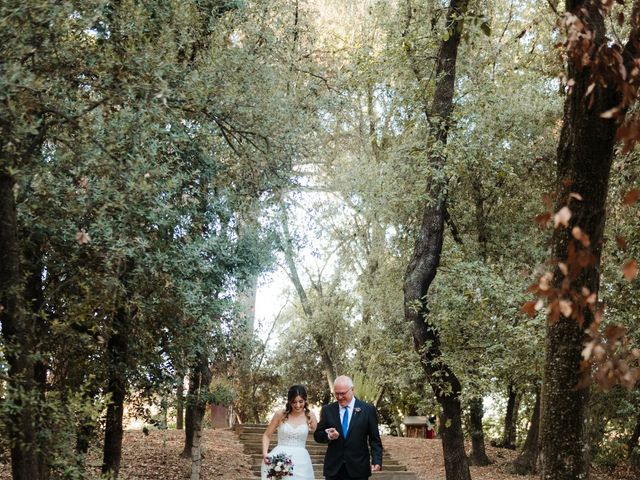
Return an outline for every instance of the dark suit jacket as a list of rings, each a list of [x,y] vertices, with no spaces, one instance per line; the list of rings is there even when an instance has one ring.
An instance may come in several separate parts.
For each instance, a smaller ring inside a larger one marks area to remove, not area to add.
[[[322,407],[317,428],[314,434],[314,439],[320,443],[329,443],[325,457],[323,473],[325,477],[336,476],[341,467],[344,463],[349,476],[356,478],[370,477],[372,464],[382,465],[382,445],[378,429],[377,412],[374,406],[356,399],[348,431],[346,441],[342,433],[339,411],[339,404],[335,402]],[[329,442],[325,429],[333,427],[341,433],[338,439]]]

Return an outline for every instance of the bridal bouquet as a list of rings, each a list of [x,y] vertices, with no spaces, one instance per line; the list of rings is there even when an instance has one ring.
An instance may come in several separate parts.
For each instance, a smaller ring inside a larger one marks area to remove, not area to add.
[[[280,453],[267,457],[268,462],[267,473],[267,479],[274,480],[280,479],[289,476],[293,476],[293,463],[291,458],[284,453]]]

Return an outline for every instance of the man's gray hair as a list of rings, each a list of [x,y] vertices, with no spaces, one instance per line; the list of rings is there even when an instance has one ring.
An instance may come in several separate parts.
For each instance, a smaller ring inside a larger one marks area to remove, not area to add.
[[[334,381],[334,388],[338,383],[346,385],[349,389],[353,388],[353,382],[351,378],[347,376],[343,375],[337,377]]]

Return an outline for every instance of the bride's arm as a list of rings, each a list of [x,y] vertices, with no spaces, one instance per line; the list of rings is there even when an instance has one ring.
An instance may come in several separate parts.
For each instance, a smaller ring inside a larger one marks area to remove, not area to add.
[[[279,409],[273,416],[262,437],[262,457],[264,462],[267,463],[266,461],[268,454],[269,447],[271,436],[278,426],[280,422],[284,415],[284,411]]]
[[[313,433],[314,433],[317,427],[318,423],[317,417],[316,417],[315,413],[311,411],[310,414],[310,432]]]
[[[324,405],[321,409],[319,422],[317,423],[316,428],[314,432],[314,438],[316,442],[321,443],[328,443],[329,439],[326,430],[327,426],[325,416],[325,408]]]

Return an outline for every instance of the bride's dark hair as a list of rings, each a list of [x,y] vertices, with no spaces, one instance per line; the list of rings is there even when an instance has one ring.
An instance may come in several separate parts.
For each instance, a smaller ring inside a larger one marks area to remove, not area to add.
[[[301,397],[304,401],[304,411],[309,427],[311,424],[310,411],[308,406],[307,397],[307,393],[305,387],[301,385],[294,385],[290,387],[287,396],[287,402],[285,408],[285,414],[281,422],[285,422],[292,410],[291,402],[297,397]]]

